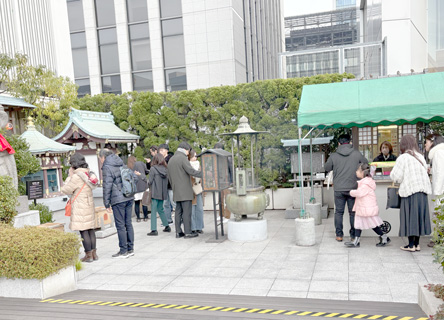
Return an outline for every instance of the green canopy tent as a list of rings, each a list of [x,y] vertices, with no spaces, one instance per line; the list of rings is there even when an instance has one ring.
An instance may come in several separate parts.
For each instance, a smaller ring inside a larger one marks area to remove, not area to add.
[[[408,76],[402,76],[360,81],[353,81],[327,84],[309,85],[304,86],[298,113],[297,123],[299,128],[299,139],[302,139],[302,128],[310,128],[310,132],[314,129],[334,128],[345,127],[383,126],[392,124],[399,125],[406,123],[415,124],[419,122],[444,121],[444,73],[432,73]],[[301,216],[305,216],[305,204],[303,200],[303,192],[301,192],[302,198],[302,207]],[[302,169],[302,157],[299,157],[299,164]],[[299,144],[299,153],[301,154],[301,144]],[[302,187],[302,176],[300,176],[300,182]]]

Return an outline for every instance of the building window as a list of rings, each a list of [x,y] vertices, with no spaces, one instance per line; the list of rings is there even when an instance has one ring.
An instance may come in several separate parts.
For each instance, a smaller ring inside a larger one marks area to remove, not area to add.
[[[121,86],[120,75],[114,75],[110,76],[103,76],[102,79],[102,92],[105,93],[121,94]]]
[[[95,1],[96,13],[97,23],[97,27],[101,27],[112,26],[116,24],[115,17],[115,15],[114,0],[97,0]]]
[[[133,73],[133,89],[136,91],[153,91],[154,89],[152,72],[136,72],[138,73]]]
[[[186,90],[187,88],[185,62],[184,38],[183,33],[183,24],[181,2],[180,0],[160,0],[162,34],[163,40],[163,45],[166,91]]]
[[[130,41],[131,51],[132,65],[133,71],[137,71],[151,69],[152,67],[151,52],[149,36],[149,30],[148,23],[130,25],[129,28]]]
[[[166,91],[170,92],[172,91],[187,90],[186,72],[185,68],[179,68],[177,69],[168,69],[165,71],[166,87]]]
[[[127,4],[128,20],[129,23],[144,21],[148,21],[147,0],[127,0]]]
[[[68,17],[69,23],[69,28],[71,32],[77,31],[84,30],[84,21],[83,8],[82,1],[80,0],[67,0]]]
[[[74,70],[74,76],[77,80],[77,78],[88,77],[89,75],[88,57],[87,52],[85,32],[81,32],[77,33],[71,33],[71,43],[73,60]]]
[[[120,73],[119,62],[116,28],[109,28],[107,29],[102,29],[98,30],[98,35],[100,58],[102,76],[103,75],[115,73]]]
[[[75,81],[76,85],[78,85],[79,86],[78,91],[78,97],[82,97],[86,95],[91,93],[90,84],[90,80],[88,79],[78,79],[76,80]]]
[[[71,46],[72,50],[73,65],[75,82],[79,87],[78,90],[78,96],[81,97],[92,92],[90,90],[89,69],[87,49],[85,31],[83,9],[83,5],[82,0],[67,0],[68,18],[69,22]]]
[[[337,9],[341,8],[354,7],[356,6],[356,0],[336,0],[336,7]]]
[[[181,0],[160,0],[160,4],[161,18],[166,18],[182,16],[182,11]]]

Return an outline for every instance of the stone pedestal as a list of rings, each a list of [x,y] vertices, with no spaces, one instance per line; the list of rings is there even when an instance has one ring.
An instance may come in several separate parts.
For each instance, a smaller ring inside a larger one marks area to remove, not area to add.
[[[228,240],[236,242],[255,242],[262,241],[267,239],[267,220],[247,220],[249,219],[238,222],[231,220],[228,223]]]
[[[19,213],[14,219],[14,227],[19,228],[21,228],[25,226],[36,226],[40,225],[40,218],[39,211],[37,210],[26,211],[28,212]]]
[[[19,214],[22,213],[29,211],[29,201],[27,196],[26,195],[24,196],[19,196],[17,200],[18,200],[18,204],[19,203],[17,207],[17,211]]]
[[[295,235],[295,239],[296,245],[301,246],[311,246],[315,245],[315,222],[314,218],[308,218],[304,219],[297,218],[295,221],[296,230]]]
[[[321,203],[317,203],[311,204],[313,203],[307,203],[306,206],[306,212],[308,216],[314,218],[315,224],[315,225],[319,225],[322,223],[321,210]]]

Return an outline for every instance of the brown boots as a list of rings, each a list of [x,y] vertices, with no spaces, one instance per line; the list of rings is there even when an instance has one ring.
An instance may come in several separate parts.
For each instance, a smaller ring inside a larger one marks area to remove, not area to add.
[[[92,257],[94,261],[98,260],[99,258],[96,252],[97,249],[94,249],[90,252],[92,252]]]
[[[88,251],[90,252],[85,252],[85,256],[79,261],[83,262],[93,262],[93,255],[92,251]]]
[[[79,260],[82,262],[91,262],[95,261],[99,259],[97,253],[96,254],[96,249],[91,250],[93,251],[85,252],[85,256],[81,259]]]

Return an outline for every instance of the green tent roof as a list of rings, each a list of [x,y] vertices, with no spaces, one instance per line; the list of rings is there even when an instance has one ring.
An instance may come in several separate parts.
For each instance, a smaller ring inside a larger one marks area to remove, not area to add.
[[[315,127],[322,128],[331,127],[335,128],[342,127],[359,127],[409,123],[414,124],[418,122],[444,121],[444,73],[431,73],[418,75],[394,77],[370,80],[313,85],[307,85],[303,87],[302,96],[298,114],[298,125],[302,127]]]

